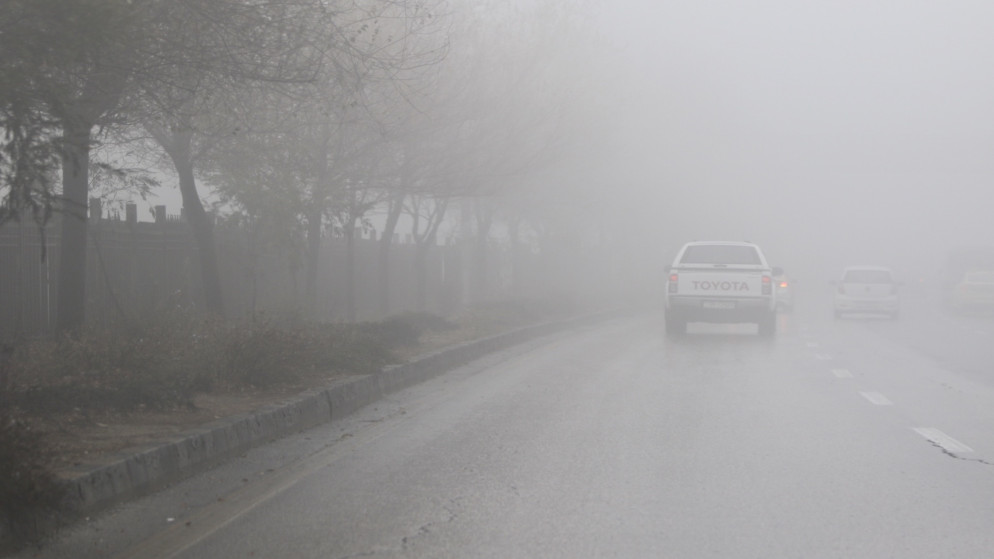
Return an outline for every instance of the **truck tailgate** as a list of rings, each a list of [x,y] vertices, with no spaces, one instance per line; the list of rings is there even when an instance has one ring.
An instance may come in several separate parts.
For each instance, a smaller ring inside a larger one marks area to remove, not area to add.
[[[691,271],[678,271],[678,288],[677,293],[681,296],[713,297],[718,298],[728,297],[747,298],[762,296],[762,281],[763,275],[762,271],[746,270],[703,271],[693,270]]]

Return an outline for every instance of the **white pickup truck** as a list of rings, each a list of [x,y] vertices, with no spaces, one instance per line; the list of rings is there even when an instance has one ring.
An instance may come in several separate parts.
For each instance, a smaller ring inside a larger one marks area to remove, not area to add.
[[[783,273],[781,269],[770,266],[760,248],[751,242],[702,241],[687,243],[680,250],[669,269],[665,298],[665,325],[668,336],[685,335],[687,322],[709,322],[730,323],[757,322],[759,336],[772,337],[776,330],[776,291],[772,277]]]

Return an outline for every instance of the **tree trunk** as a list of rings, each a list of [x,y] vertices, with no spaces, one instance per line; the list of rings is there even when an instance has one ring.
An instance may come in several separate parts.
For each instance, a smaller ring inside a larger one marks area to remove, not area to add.
[[[64,205],[61,226],[61,244],[58,280],[58,311],[56,321],[56,332],[64,334],[77,333],[84,324],[86,296],[86,264],[88,233],[87,211],[88,203],[88,169],[92,123],[86,119],[66,120],[64,126],[65,152],[62,158],[62,177]]]
[[[179,184],[186,218],[191,225],[198,248],[204,294],[205,307],[209,311],[220,316],[224,317],[224,306],[213,229],[213,224],[205,210],[198,194],[193,169],[193,162],[191,149],[192,139],[192,130],[173,131],[171,141],[166,149],[175,166],[179,179]]]
[[[378,311],[381,317],[386,317],[391,313],[390,288],[390,253],[392,245],[392,239],[403,210],[403,203],[406,195],[401,192],[392,196],[390,200],[387,218],[382,235],[379,241],[378,250],[378,298]]]
[[[317,318],[318,314],[317,305],[317,283],[319,267],[323,213],[319,208],[307,213],[307,248],[305,290],[306,313],[312,318]]]
[[[448,200],[436,200],[435,210],[431,215],[424,235],[418,242],[415,255],[416,294],[417,310],[422,311],[427,310],[427,259],[431,251],[436,245],[438,229],[444,220],[448,204]]]
[[[305,300],[307,307],[307,314],[313,318],[317,318],[319,314],[318,309],[317,286],[319,274],[322,227],[329,189],[329,143],[332,136],[330,123],[326,120],[321,123],[321,133],[320,140],[316,144],[314,156],[317,162],[316,171],[317,178],[311,190],[311,208],[307,213],[307,247],[305,289]]]
[[[511,291],[513,296],[519,296],[523,294],[523,283],[521,275],[521,261],[522,259],[520,241],[520,221],[514,218],[508,225],[508,234],[510,250],[510,263],[511,267],[510,274],[510,281]]]
[[[347,227],[345,227],[346,253],[346,260],[345,264],[346,270],[346,314],[348,322],[356,322],[355,287],[355,227],[354,229],[355,220],[351,219]]]
[[[416,290],[416,309],[419,311],[427,311],[427,257],[429,250],[429,245],[425,244],[419,244],[416,248],[415,262]]]
[[[474,299],[480,302],[488,296],[488,248],[489,232],[492,224],[493,210],[488,207],[481,207],[477,201],[476,212],[476,229],[473,272],[474,270]]]

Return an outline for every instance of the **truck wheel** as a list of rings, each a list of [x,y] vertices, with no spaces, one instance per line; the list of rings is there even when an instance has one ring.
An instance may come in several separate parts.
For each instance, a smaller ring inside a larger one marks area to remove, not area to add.
[[[776,313],[768,313],[761,317],[758,323],[758,332],[761,337],[773,337],[776,332]]]
[[[687,322],[682,317],[667,315],[665,317],[665,329],[667,336],[673,338],[680,337],[686,334],[686,328]]]

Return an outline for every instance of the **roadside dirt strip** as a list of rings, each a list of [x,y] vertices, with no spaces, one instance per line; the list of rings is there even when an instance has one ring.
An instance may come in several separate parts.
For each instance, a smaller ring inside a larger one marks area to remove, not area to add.
[[[545,335],[616,316],[617,311],[527,327],[430,353],[406,364],[390,366],[377,373],[341,381],[326,387],[307,391],[280,405],[269,406],[250,413],[219,420],[184,434],[165,444],[134,448],[107,456],[102,463],[82,465],[63,473],[63,481],[68,487],[67,513],[83,516],[89,515],[117,504],[154,492],[182,479],[207,470],[250,449],[284,436],[344,417],[384,396],[423,381],[490,353]]]

